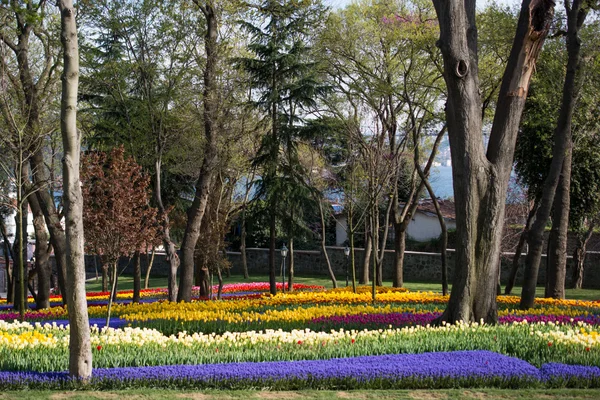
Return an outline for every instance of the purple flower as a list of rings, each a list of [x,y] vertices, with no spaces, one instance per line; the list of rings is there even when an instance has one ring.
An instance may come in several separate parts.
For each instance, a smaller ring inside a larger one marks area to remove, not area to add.
[[[359,385],[371,382],[429,382],[441,380],[451,385],[457,381],[504,384],[517,381],[527,384],[540,381],[539,370],[525,361],[488,351],[455,351],[418,354],[405,354],[355,357],[324,360],[285,361],[277,362],[248,362],[200,365],[179,365],[144,367],[100,368],[94,370],[91,384],[97,387],[110,387],[133,386],[140,383],[153,385],[170,383],[207,387],[219,387],[234,384],[235,387],[282,382],[301,382],[312,385],[331,381],[351,383]],[[68,385],[70,381],[66,373],[0,372],[0,387],[29,386],[44,387],[55,381],[57,387]]]
[[[560,380],[583,379],[589,380],[591,379],[600,380],[600,367],[595,366],[571,365],[556,363],[548,363],[541,366],[541,373],[542,379],[546,381],[559,379]]]

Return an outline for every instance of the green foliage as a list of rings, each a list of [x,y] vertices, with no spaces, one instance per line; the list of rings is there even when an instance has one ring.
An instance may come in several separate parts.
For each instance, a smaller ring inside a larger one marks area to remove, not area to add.
[[[89,33],[82,44],[81,98],[86,106],[81,112],[87,148],[108,151],[115,146],[124,145],[126,151],[153,177],[156,172],[156,161],[160,160],[162,171],[162,198],[166,208],[178,204],[182,193],[193,193],[192,188],[202,156],[201,122],[196,106],[200,100],[200,91],[193,87],[201,73],[202,60],[194,57],[195,48],[204,31],[204,20],[190,3],[175,1],[119,1],[103,4],[90,4],[83,16],[83,24]]]
[[[566,57],[564,39],[559,37],[547,42],[536,68],[525,109],[515,153],[515,169],[521,183],[528,187],[529,197],[534,199],[539,197],[552,159],[553,136],[561,101],[562,85],[564,80]],[[599,28],[594,24],[585,27],[582,34],[584,54],[584,63],[582,79],[583,85],[578,89],[577,104],[572,123],[573,139],[573,154],[571,180],[571,199],[569,225],[573,229],[580,229],[587,219],[596,217],[600,209],[600,176],[598,172],[600,168],[600,113],[597,88],[600,81],[600,55],[590,41]]]
[[[297,149],[301,140],[314,133],[304,126],[306,113],[316,105],[316,98],[327,89],[321,85],[318,70],[310,44],[319,28],[326,10],[319,1],[307,0],[280,1],[264,1],[249,4],[246,19],[240,22],[240,27],[250,35],[248,47],[250,57],[239,57],[233,61],[248,75],[252,86],[258,92],[249,105],[263,113],[270,127],[270,132],[264,136],[253,165],[261,169],[256,197],[266,200],[269,206],[266,210],[271,214],[275,213],[281,220],[286,236],[295,236],[305,229],[303,210],[310,209],[313,189],[307,186],[307,171],[300,161]]]
[[[497,97],[505,67],[510,53],[516,28],[519,10],[515,7],[504,6],[497,3],[491,3],[482,10],[477,16],[479,61],[478,65],[479,71],[479,79],[485,116],[487,121],[492,121]]]

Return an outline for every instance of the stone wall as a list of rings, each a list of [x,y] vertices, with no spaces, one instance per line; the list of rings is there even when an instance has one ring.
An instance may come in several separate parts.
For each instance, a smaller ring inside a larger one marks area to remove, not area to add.
[[[441,282],[441,255],[437,253],[406,252],[404,260],[404,280],[418,282]],[[319,251],[302,251],[296,250],[294,260],[295,274],[300,276],[309,275],[328,275],[326,263],[324,258]],[[268,275],[268,249],[247,248],[248,269],[250,274]],[[600,262],[600,253],[588,253],[586,260],[586,269],[584,277],[584,288],[600,289],[600,272],[597,267]],[[338,281],[345,281],[346,258],[342,247],[327,247],[331,264]],[[387,250],[384,259],[384,279],[391,280],[393,275],[393,268],[394,254],[393,250]],[[512,262],[513,254],[507,253],[502,257],[502,285],[507,281]],[[241,273],[241,253],[228,252],[229,259],[232,263],[232,272]],[[363,249],[355,249],[356,272],[358,277],[362,271],[363,257]],[[537,283],[543,284],[545,280],[545,269],[546,257],[543,255]],[[450,281],[454,265],[454,250],[448,250],[447,255]],[[570,282],[572,258],[568,257],[567,286]],[[523,265],[521,264],[517,278],[517,284],[521,283],[523,275]],[[281,267],[281,261],[277,260],[278,272]],[[523,254],[520,260],[522,264],[525,258]],[[289,268],[289,254],[286,266]]]
[[[404,280],[418,282],[441,282],[441,257],[439,253],[406,252],[404,262]],[[296,250],[294,256],[294,264],[295,274],[299,276],[328,276],[327,267],[324,258],[319,251],[310,251]],[[268,249],[256,248],[248,248],[247,252],[248,268],[250,275],[268,275]],[[586,267],[583,284],[584,288],[600,289],[600,253],[595,252],[587,254],[586,261]],[[342,247],[328,247],[327,249],[333,270],[339,282],[345,281],[346,269],[346,259]],[[164,254],[156,254],[152,270],[151,276],[167,276],[169,265],[165,258]],[[384,279],[391,280],[393,273],[393,264],[394,254],[393,250],[387,250],[384,259]],[[241,275],[241,252],[229,252],[228,257],[232,264],[232,273]],[[502,285],[507,281],[513,254],[505,254],[502,260]],[[95,276],[96,266],[101,275],[100,264],[97,260],[95,267],[93,256],[86,256],[86,269],[88,278]],[[362,270],[363,256],[363,249],[355,249],[356,271],[358,279]],[[546,259],[543,255],[538,278],[538,284],[543,284],[545,280],[545,267]],[[450,282],[454,265],[454,250],[448,250],[448,265]],[[125,270],[126,275],[132,273],[132,265],[124,258],[120,264],[120,268]],[[568,257],[567,286],[570,282],[572,258]],[[142,272],[145,273],[148,258],[141,256]],[[521,284],[523,272],[522,265],[517,276],[517,284]],[[280,275],[281,259],[277,254],[277,274]],[[285,264],[289,272],[289,254]],[[352,273],[348,267],[350,279]],[[520,262],[524,261],[523,255]]]

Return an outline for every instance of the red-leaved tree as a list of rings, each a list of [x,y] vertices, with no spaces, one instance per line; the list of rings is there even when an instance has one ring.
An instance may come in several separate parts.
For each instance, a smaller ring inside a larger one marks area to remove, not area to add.
[[[142,168],[131,158],[125,158],[123,146],[112,150],[110,154],[99,152],[91,152],[82,157],[81,175],[84,204],[83,214],[86,252],[101,256],[103,268],[103,290],[106,291],[106,277],[109,267],[112,268],[112,286],[110,299],[115,298],[117,278],[118,263],[119,257],[132,257],[134,253],[148,244],[156,242],[158,234],[157,210],[149,205],[149,189],[150,179],[142,172]],[[109,301],[109,317],[111,302]]]

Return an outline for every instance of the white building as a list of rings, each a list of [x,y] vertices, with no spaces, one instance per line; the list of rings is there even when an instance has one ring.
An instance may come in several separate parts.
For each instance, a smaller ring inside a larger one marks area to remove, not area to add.
[[[437,215],[432,201],[430,199],[421,201],[407,229],[407,236],[414,240],[423,242],[438,238],[441,234],[441,229]],[[348,241],[347,226],[347,218],[346,213],[342,211],[335,213],[336,223],[336,246],[342,246]],[[437,199],[448,230],[456,228],[454,205],[453,201]],[[393,239],[394,232],[391,228],[388,235],[388,239]]]

